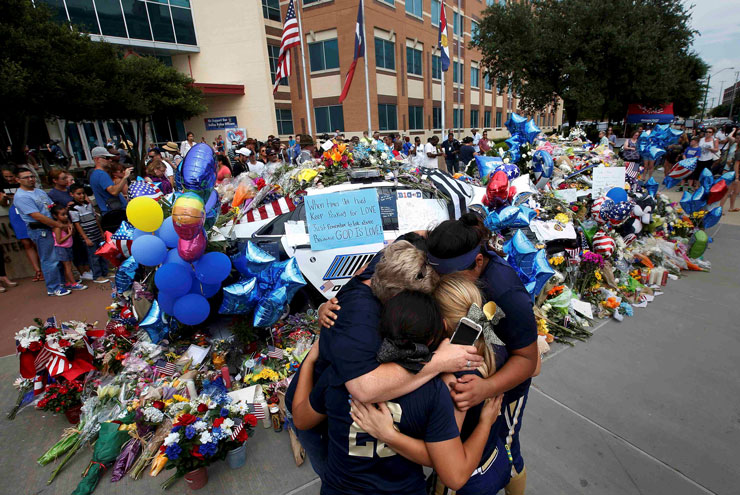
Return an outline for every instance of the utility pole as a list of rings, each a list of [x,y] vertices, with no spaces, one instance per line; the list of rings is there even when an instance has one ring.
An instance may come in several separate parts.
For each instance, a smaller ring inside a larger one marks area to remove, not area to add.
[[[700,120],[700,124],[704,119],[706,109],[708,92],[711,78],[711,75],[708,75],[705,90],[704,100],[703,103],[702,112]]]

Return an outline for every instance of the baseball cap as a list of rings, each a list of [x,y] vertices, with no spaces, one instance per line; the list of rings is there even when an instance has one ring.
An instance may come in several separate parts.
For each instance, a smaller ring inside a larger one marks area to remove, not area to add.
[[[116,155],[110,154],[106,148],[101,146],[96,146],[98,147],[94,147],[91,151],[92,158],[105,157],[113,157]]]
[[[251,150],[245,147],[244,148],[240,148],[240,149],[236,151],[236,154],[247,156],[247,157],[251,155]]]

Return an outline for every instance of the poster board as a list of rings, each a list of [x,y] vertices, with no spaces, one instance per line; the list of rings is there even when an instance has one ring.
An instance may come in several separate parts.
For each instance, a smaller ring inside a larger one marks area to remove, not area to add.
[[[308,231],[312,250],[317,251],[337,248],[379,243],[384,241],[383,229],[378,196],[374,188],[306,196],[304,201]]]

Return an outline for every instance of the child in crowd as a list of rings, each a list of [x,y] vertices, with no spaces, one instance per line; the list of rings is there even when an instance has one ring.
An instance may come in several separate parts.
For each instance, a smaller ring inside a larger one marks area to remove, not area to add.
[[[101,225],[92,205],[89,201],[86,195],[84,186],[77,184],[71,185],[70,192],[74,201],[74,205],[69,208],[69,217],[76,230],[85,243],[87,250],[89,262],[93,275],[93,281],[96,283],[104,283],[109,280],[105,276],[108,270],[108,266],[105,259],[95,254],[95,252],[103,241],[103,235]]]
[[[690,146],[685,149],[683,154],[682,159],[686,159],[690,158],[699,157],[701,153],[701,149],[699,145],[699,136],[693,136],[690,141]],[[682,180],[679,188],[679,192],[683,190],[685,186],[686,180]]]
[[[63,226],[53,228],[54,244],[54,253],[57,259],[63,266],[63,273],[66,280],[64,287],[70,290],[84,290],[88,287],[77,282],[73,276],[72,267],[72,261],[73,257],[72,248],[73,241],[72,237],[73,233],[72,226],[69,221],[67,206],[58,205],[54,205],[51,210],[52,217]]]

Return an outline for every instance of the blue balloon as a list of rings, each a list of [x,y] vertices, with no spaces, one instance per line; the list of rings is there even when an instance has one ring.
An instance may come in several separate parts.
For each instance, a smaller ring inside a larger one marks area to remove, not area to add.
[[[210,312],[210,306],[207,300],[204,296],[197,294],[187,294],[177,299],[174,305],[174,315],[177,320],[186,325],[196,325],[201,323],[206,320]]]
[[[536,181],[539,181],[540,177],[551,178],[554,170],[554,163],[551,154],[545,150],[536,150],[533,155],[533,169]]]
[[[162,311],[171,316],[174,312],[174,304],[177,298],[165,292],[160,292],[157,297],[157,300]]]
[[[299,268],[297,259],[294,257],[289,259],[285,267],[284,271],[280,274],[279,285],[286,287],[287,292],[286,293],[287,302],[290,302],[297,291],[302,287],[306,285],[306,282]]]
[[[734,171],[729,171],[721,175],[721,177],[717,178],[714,183],[716,184],[720,180],[724,180],[728,188],[729,188],[735,177]]]
[[[506,127],[512,135],[525,134],[525,127],[527,119],[524,117],[515,113],[512,113],[505,123]]]
[[[118,268],[116,271],[114,288],[118,294],[122,293],[130,289],[133,283],[134,277],[139,265],[132,255],[124,261]]]
[[[494,172],[500,170],[505,172],[509,181],[512,181],[520,176],[521,173],[519,167],[512,163],[501,163],[495,168]]]
[[[202,295],[207,298],[209,298],[216,294],[221,288],[221,283],[208,284],[200,281],[196,277],[193,271],[193,278],[191,288],[189,292]]]
[[[707,196],[711,188],[714,183],[713,175],[710,169],[704,168],[700,175],[699,181],[705,192]]]
[[[612,199],[616,203],[618,203],[629,200],[627,193],[623,188],[619,187],[612,187],[606,194],[607,197]]]
[[[171,325],[167,320],[157,300],[154,300],[148,313],[139,325],[139,329],[145,329],[153,344],[157,344],[170,332]]]
[[[196,277],[202,282],[209,284],[214,284],[219,283],[228,277],[231,270],[231,261],[226,254],[219,252],[210,252],[205,254],[194,263]]]
[[[665,149],[661,147],[652,145],[654,146],[650,146],[648,151],[651,160],[656,160],[662,156],[666,153]]]
[[[703,187],[699,186],[694,193],[691,198],[692,207],[694,212],[701,210],[707,203],[707,200],[705,196],[707,196]]]
[[[177,297],[182,296],[188,293],[192,284],[192,270],[185,266],[175,263],[165,263],[156,270],[155,277],[155,284],[160,291],[168,294],[173,297]]]
[[[165,263],[176,263],[184,266],[191,270],[191,264],[181,258],[176,248],[174,249],[170,249],[166,257]]]
[[[223,300],[219,310],[219,314],[235,315],[236,314],[246,314],[252,311],[260,300],[260,297],[256,282],[256,278],[245,278],[236,283],[223,288]]]
[[[167,248],[176,248],[178,244],[179,238],[174,228],[173,221],[172,217],[170,216],[163,221],[162,225],[157,233],[158,237],[164,241]]]
[[[692,198],[692,194],[685,190],[681,199],[680,204],[685,213],[690,215],[694,212]]]
[[[655,197],[659,188],[659,185],[653,177],[649,177],[651,178],[644,184],[644,187],[650,196]]]
[[[157,234],[157,230],[153,233],[142,231],[138,229],[134,229],[134,231],[131,237],[133,241],[142,236],[148,235]]]
[[[243,275],[247,277],[255,277],[263,270],[273,262],[276,261],[274,257],[261,249],[255,244],[250,241],[248,241],[240,253],[231,257],[234,267]]]
[[[670,189],[680,182],[681,182],[681,179],[676,179],[669,176],[666,176],[663,181],[663,184],[667,187],[665,188]]]
[[[214,154],[213,150],[207,143],[196,143],[188,152],[181,165],[183,185],[185,189],[199,193],[205,202],[206,201],[216,181],[216,172]]]
[[[476,156],[475,159],[480,178],[482,182],[486,183],[490,175],[502,165],[503,161],[501,157],[487,156]]]
[[[522,143],[522,138],[518,135],[513,135],[513,136],[505,140],[505,142],[507,145],[510,152],[518,151]]]
[[[136,259],[139,264],[146,266],[155,266],[164,262],[167,255],[167,249],[165,243],[160,238],[153,235],[142,236],[134,240],[132,244],[131,251],[132,256]]]
[[[541,132],[541,129],[535,124],[534,120],[531,119],[526,122],[524,131],[527,140],[530,144],[534,142],[537,137]]]
[[[277,322],[280,317],[283,313],[285,306],[288,302],[287,295],[287,290],[285,286],[281,286],[268,293],[266,297],[262,297],[255,311],[253,323],[254,327],[265,327],[270,326]]]
[[[710,228],[717,224],[720,220],[722,216],[722,207],[718,206],[713,209],[707,213],[707,214],[704,218],[704,223],[703,228]]]

